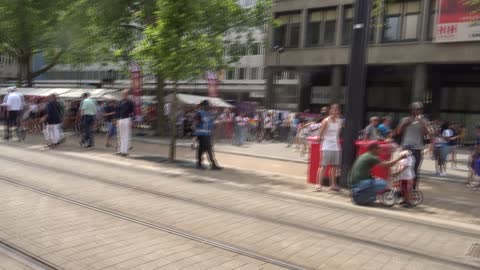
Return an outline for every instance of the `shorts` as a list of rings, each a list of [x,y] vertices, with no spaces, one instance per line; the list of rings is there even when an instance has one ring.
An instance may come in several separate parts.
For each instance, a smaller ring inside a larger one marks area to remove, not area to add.
[[[322,150],[322,154],[321,163],[322,166],[330,166],[328,165],[335,166],[339,166],[341,162],[341,152],[338,150]]]

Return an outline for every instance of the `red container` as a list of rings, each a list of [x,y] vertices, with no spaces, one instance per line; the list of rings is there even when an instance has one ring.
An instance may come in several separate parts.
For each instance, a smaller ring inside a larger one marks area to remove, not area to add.
[[[394,147],[392,143],[380,141],[376,141],[379,144],[380,148],[379,158],[383,161],[388,161],[391,159],[392,151]],[[371,173],[374,177],[384,179],[386,180],[390,178],[390,169],[377,165],[372,169]],[[368,151],[368,146],[375,141],[368,140],[359,140],[355,142],[357,149],[357,156],[360,156]]]
[[[320,166],[321,160],[321,145],[319,142],[318,137],[308,137],[307,139],[310,145],[310,152],[308,168],[308,178],[307,180],[309,184],[317,184],[317,180],[318,170]],[[393,144],[386,142],[378,141],[377,143],[379,144],[381,149],[379,157],[382,161],[389,161],[391,158],[392,151],[394,148]],[[372,175],[379,178],[384,179],[389,179],[390,175],[390,169],[377,165],[372,170]],[[359,140],[355,142],[357,149],[357,156],[358,156],[368,151],[368,145],[375,141]],[[330,172],[331,168],[327,167],[325,174],[325,178],[330,177]]]

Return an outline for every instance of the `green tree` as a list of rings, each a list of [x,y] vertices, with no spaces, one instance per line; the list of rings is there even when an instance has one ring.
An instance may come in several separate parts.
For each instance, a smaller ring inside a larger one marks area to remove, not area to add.
[[[0,13],[3,17],[0,21],[0,52],[7,53],[17,59],[19,64],[18,75],[19,84],[26,82],[28,86],[32,86],[34,78],[46,72],[60,62],[88,61],[94,59],[91,55],[96,44],[83,38],[87,32],[95,31],[94,27],[86,25],[82,10],[78,8],[81,2],[62,0],[0,0]],[[49,63],[37,70],[32,70],[33,55],[41,53]]]
[[[182,80],[187,80],[199,77],[207,70],[217,70],[225,66],[226,62],[224,56],[224,35],[233,29],[246,29],[259,26],[269,21],[270,15],[270,2],[265,0],[259,1],[254,8],[244,9],[234,0],[198,0],[194,1],[166,0],[157,0],[155,19],[156,23],[148,26],[144,33],[144,38],[134,55],[139,59],[153,72],[160,75],[163,79],[173,82],[173,94],[177,94],[177,83]],[[176,145],[175,120],[177,103],[175,98],[172,105],[171,136],[169,156],[170,161],[175,160]]]

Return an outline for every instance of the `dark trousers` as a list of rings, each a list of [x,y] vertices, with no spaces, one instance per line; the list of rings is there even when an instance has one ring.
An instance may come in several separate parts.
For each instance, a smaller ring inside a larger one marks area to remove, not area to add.
[[[94,145],[93,128],[94,120],[94,116],[92,115],[83,115],[82,118],[82,123],[84,135],[82,139],[82,144],[85,146],[92,146]]]
[[[209,136],[197,136],[198,141],[197,158],[197,166],[201,166],[203,158],[203,154],[206,152],[210,161],[212,167],[218,166],[217,165],[217,164],[213,154],[212,146],[211,141],[211,137]]]
[[[5,138],[7,139],[11,138],[11,128],[14,127],[18,127],[18,121],[19,111],[8,111],[7,122],[6,120],[7,124]]]
[[[423,159],[422,150],[414,149],[413,151],[412,149],[412,154],[415,159],[414,169],[415,175],[414,181],[413,188],[415,191],[418,187],[419,181],[419,169]]]

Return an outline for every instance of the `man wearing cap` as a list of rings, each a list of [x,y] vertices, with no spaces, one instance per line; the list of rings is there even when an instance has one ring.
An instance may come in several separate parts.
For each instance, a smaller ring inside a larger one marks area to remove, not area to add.
[[[387,185],[386,181],[381,179],[375,179],[371,174],[371,169],[377,165],[387,168],[392,167],[405,157],[405,154],[400,155],[398,158],[390,161],[381,161],[379,157],[380,149],[378,142],[372,142],[368,147],[368,151],[357,158],[352,167],[350,182],[352,189],[353,200],[358,204],[365,205],[373,203],[376,199],[376,195],[377,193],[386,189]]]
[[[17,92],[16,87],[11,87],[8,89],[9,93],[4,100],[4,105],[7,109],[8,114],[7,119],[7,124],[6,133],[4,139],[9,140],[11,137],[11,129],[14,125],[17,129],[19,126],[19,117],[24,107],[24,96]]]
[[[412,146],[411,152],[415,159],[414,172],[415,170],[414,186],[412,187],[416,190],[418,188],[419,176],[419,168],[421,164],[423,159],[422,152],[424,149],[424,138],[431,136],[430,131],[429,125],[427,121],[423,115],[423,104],[420,102],[415,102],[410,105],[411,111],[410,116],[403,118],[400,123],[396,131],[397,134],[402,135],[402,140],[401,144],[403,147],[408,146]]]
[[[211,165],[211,170],[221,170],[222,168],[218,166],[213,153],[211,141],[211,136],[213,128],[214,120],[209,111],[210,106],[208,100],[205,100],[201,102],[195,118],[195,128],[194,135],[197,137],[199,145],[197,151],[197,169],[205,169],[202,164],[203,154],[206,152],[208,155]]]

